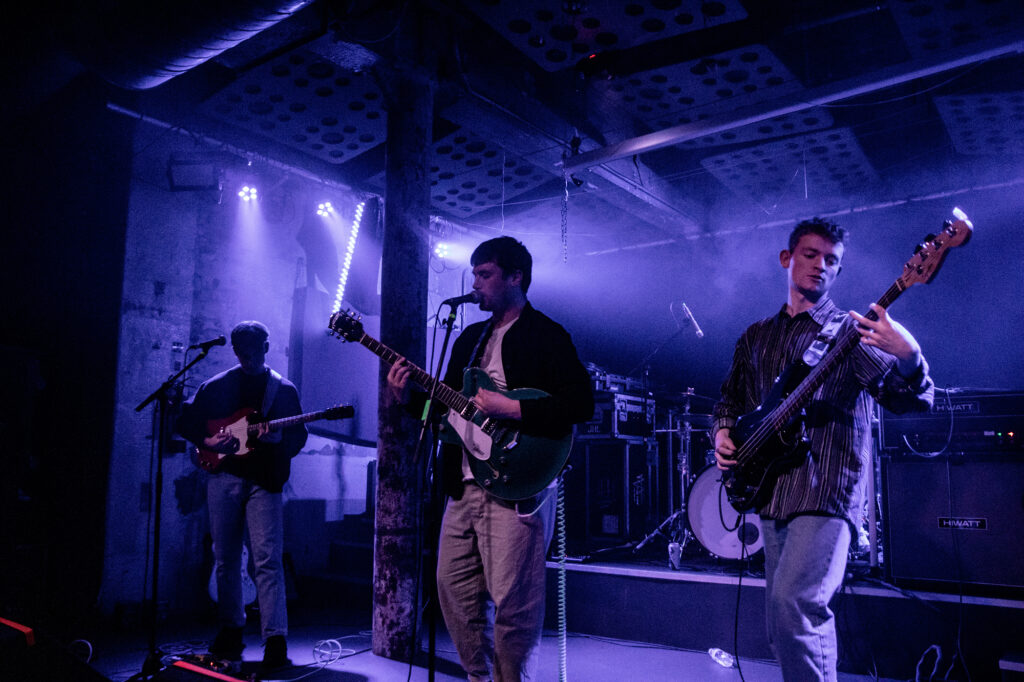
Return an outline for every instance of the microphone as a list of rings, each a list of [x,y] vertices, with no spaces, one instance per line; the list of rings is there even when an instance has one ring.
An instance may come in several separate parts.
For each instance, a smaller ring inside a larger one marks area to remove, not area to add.
[[[697,338],[704,338],[704,333],[685,302],[681,302],[681,307],[683,312],[684,318],[688,319],[693,324]]]
[[[476,291],[472,291],[464,295],[447,299],[442,302],[442,305],[449,305],[455,307],[464,303],[478,303],[480,296]]]
[[[205,352],[208,352],[213,346],[222,346],[226,344],[226,338],[223,334],[213,339],[189,346],[189,349],[200,349]]]

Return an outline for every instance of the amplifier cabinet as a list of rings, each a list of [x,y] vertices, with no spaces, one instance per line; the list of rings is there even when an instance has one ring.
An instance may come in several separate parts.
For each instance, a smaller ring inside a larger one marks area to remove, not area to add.
[[[963,457],[882,457],[885,547],[883,556],[886,573],[896,584],[923,582],[952,588],[960,585],[1015,588],[1024,588],[1024,544],[1020,540],[1024,527],[1024,458],[1004,455],[980,455]]]
[[[569,461],[572,468],[566,475],[566,511],[568,539],[574,550],[594,550],[642,539],[658,504],[658,471],[657,448],[654,443],[616,439],[585,439],[574,442]]]
[[[601,439],[610,438],[641,439],[651,436],[653,430],[655,410],[654,398],[616,393],[596,393],[595,398],[595,412],[591,419],[577,427],[577,438],[586,438]]]
[[[953,389],[944,392],[936,391],[934,402],[928,411],[894,414],[886,410],[882,410],[882,447],[884,452],[900,454],[938,452],[993,454],[1000,453],[1024,455],[1024,393]]]

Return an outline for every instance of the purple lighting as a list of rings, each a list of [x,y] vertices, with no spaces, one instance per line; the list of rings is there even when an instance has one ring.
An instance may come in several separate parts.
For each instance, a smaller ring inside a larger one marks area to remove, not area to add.
[[[257,200],[258,196],[257,188],[254,186],[246,185],[238,192],[238,196],[245,202]]]

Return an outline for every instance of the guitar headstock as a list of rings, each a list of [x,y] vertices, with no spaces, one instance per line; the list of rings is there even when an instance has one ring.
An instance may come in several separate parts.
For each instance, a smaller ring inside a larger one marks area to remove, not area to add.
[[[336,405],[325,410],[323,418],[329,420],[352,418],[355,413],[353,405]]]
[[[357,342],[362,338],[364,333],[362,323],[357,315],[351,311],[340,311],[332,314],[329,323],[329,334],[341,337],[344,341]]]
[[[917,283],[927,283],[935,276],[949,249],[966,244],[972,234],[973,226],[967,216],[958,207],[953,210],[955,220],[946,220],[938,235],[928,235],[922,244],[918,246],[913,257],[904,264],[903,272],[899,279],[905,288]]]

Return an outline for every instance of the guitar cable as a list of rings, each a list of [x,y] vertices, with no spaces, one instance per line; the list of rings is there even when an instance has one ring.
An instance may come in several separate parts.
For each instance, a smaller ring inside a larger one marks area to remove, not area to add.
[[[559,682],[567,682],[567,628],[566,617],[567,605],[566,582],[566,527],[565,504],[564,475],[570,467],[566,471],[559,475],[557,484],[556,521],[558,564],[557,593],[559,652]]]

